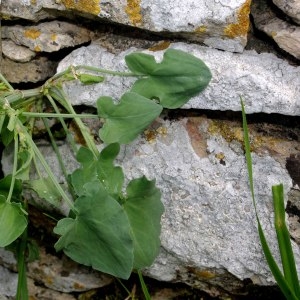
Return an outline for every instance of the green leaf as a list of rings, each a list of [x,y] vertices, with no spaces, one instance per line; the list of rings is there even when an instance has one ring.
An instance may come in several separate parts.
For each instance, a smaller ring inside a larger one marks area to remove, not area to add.
[[[77,76],[81,83],[88,85],[92,84],[99,83],[103,82],[105,78],[104,77],[99,75],[84,74],[80,74]]]
[[[116,197],[118,197],[121,192],[124,180],[124,175],[121,167],[115,167],[113,161],[117,156],[120,150],[120,145],[116,143],[109,145],[103,149],[99,155],[98,159],[95,159],[92,152],[88,149],[83,147],[80,148],[77,155],[77,160],[81,163],[81,167],[73,172],[71,176],[71,181],[75,191],[77,195],[81,196],[84,192],[84,185],[88,182],[94,181],[98,181],[106,188],[108,193]]]
[[[160,63],[156,63],[154,57],[150,55],[142,53],[133,53],[126,56],[125,60],[130,70],[138,75],[144,75],[147,77],[138,79],[134,84],[131,91],[150,99],[159,99],[161,105],[166,108],[178,108],[185,104],[189,99],[205,89],[209,83],[212,76],[210,71],[203,61],[192,55],[182,51],[173,49],[169,49],[165,51],[163,59]]]
[[[8,175],[6,176],[0,180],[0,195],[4,196],[6,199],[9,193],[12,177],[12,175]],[[22,191],[22,185],[21,180],[16,179],[14,184],[14,188],[12,198],[11,200],[14,202],[19,202]]]
[[[0,233],[1,231],[0,238],[0,247],[4,247],[8,245],[18,238],[23,232],[27,226],[27,219],[24,215],[24,213],[22,209],[21,204],[13,203],[7,203],[4,196],[0,195]]]
[[[134,246],[134,269],[140,269],[151,265],[158,254],[160,246],[160,234],[161,228],[160,221],[164,208],[160,199],[161,195],[160,191],[155,186],[155,181],[150,181],[145,177],[132,180],[127,187],[127,199],[124,204],[124,208],[128,216],[133,236]]]
[[[123,209],[117,201],[109,195],[103,186],[99,182],[95,181],[84,185],[85,193],[75,201],[75,207],[77,214],[75,219],[67,218],[60,220],[54,230],[55,233],[61,235],[58,241],[54,246],[57,251],[61,250],[72,259],[77,262],[114,276],[126,279],[130,276],[133,264],[133,244],[130,232],[130,228],[128,219]]]
[[[39,197],[44,199],[48,201],[50,203],[56,206],[58,205],[61,198],[61,195],[55,186],[53,182],[50,177],[46,177],[48,178],[43,178],[35,180],[30,180],[32,181],[28,182],[30,187],[31,188],[37,193]]]
[[[121,167],[117,166],[118,167],[114,166],[114,161],[119,153],[120,149],[120,145],[118,143],[114,143],[109,145],[101,151],[97,164],[97,170],[98,178],[105,187],[107,189],[108,193],[116,197],[118,197],[121,192],[124,181],[124,175]]]
[[[6,116],[1,116],[1,122],[4,122],[2,123],[1,134],[1,140],[2,142],[5,147],[9,145],[12,141],[14,137],[14,131],[12,131],[8,130],[7,125],[8,127],[9,118]]]
[[[32,148],[28,146],[27,149],[23,148],[20,149],[18,153],[18,166],[20,166],[18,169],[16,173],[16,178],[23,180],[28,180],[31,167],[31,163],[34,156],[34,153]]]
[[[76,158],[79,163],[80,161],[81,167],[74,171],[71,175],[71,182],[75,192],[78,196],[81,196],[84,192],[84,188],[83,188],[85,184],[92,181],[97,180],[96,165],[96,161],[92,152],[92,151],[87,148],[83,147],[81,147],[78,151]]]
[[[112,98],[108,97],[100,97],[97,102],[98,115],[105,119],[105,123],[99,132],[100,137],[104,142],[108,144],[117,142],[123,144],[133,141],[155,118],[159,116],[162,110],[162,106],[136,93],[128,92],[122,96],[118,105],[114,105]]]

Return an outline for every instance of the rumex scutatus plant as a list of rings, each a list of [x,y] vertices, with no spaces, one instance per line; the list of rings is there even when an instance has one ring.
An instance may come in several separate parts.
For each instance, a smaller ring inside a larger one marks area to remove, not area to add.
[[[15,242],[17,251],[19,278],[18,299],[26,299],[26,281],[25,254],[28,248],[27,236],[28,214],[28,206],[23,194],[24,188],[34,190],[40,198],[58,207],[64,202],[69,208],[69,214],[58,221],[54,229],[59,238],[54,246],[57,251],[61,250],[74,261],[120,278],[127,279],[133,270],[139,271],[143,268],[151,265],[158,253],[160,244],[160,219],[164,210],[159,189],[155,185],[155,180],[149,180],[144,176],[130,181],[126,187],[122,168],[114,163],[120,149],[120,145],[130,143],[154,120],[158,117],[164,108],[171,109],[179,108],[191,98],[206,88],[211,78],[211,74],[208,68],[201,60],[190,54],[174,49],[168,49],[159,63],[150,55],[142,53],[132,53],[125,57],[129,72],[119,72],[101,69],[90,66],[73,66],[49,79],[39,88],[23,91],[15,90],[0,73],[0,131],[1,143],[6,147],[13,147],[12,172],[0,180],[0,247],[6,247]],[[77,80],[79,84],[99,84],[105,80],[105,76],[129,76],[137,78],[130,90],[126,92],[116,105],[112,98],[106,95],[100,97],[97,102],[97,115],[76,113],[63,90],[63,85],[66,81]],[[67,183],[67,188],[59,183],[33,138],[33,134],[36,118],[43,121],[53,148],[56,154]],[[58,120],[65,132],[66,142],[70,144],[73,154],[81,166],[69,175],[49,124],[52,119]],[[106,146],[100,153],[95,142],[82,118],[101,118],[105,122],[99,133],[99,137]],[[83,137],[85,146],[80,147],[75,143],[66,123],[67,118],[73,119]],[[30,175],[33,169],[39,177],[33,180]]]

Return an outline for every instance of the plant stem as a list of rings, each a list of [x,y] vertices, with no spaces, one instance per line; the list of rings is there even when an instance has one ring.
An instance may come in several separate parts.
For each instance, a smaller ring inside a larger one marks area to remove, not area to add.
[[[99,152],[92,137],[91,137],[90,133],[87,128],[82,121],[77,115],[73,107],[68,100],[66,95],[65,94],[62,90],[57,88],[51,90],[53,91],[53,95],[64,107],[69,113],[75,115],[74,120],[79,128],[80,131],[85,141],[87,146],[93,153],[95,158],[98,158]]]
[[[11,181],[9,192],[7,197],[6,202],[9,203],[11,202],[11,198],[12,196],[15,183],[16,175],[15,177],[17,170],[17,166],[18,148],[18,138],[17,134],[15,134],[14,139],[14,154],[13,167]]]
[[[44,158],[44,157],[34,142],[33,142],[32,138],[28,133],[26,129],[20,120],[18,118],[18,125],[20,129],[24,135],[27,141],[31,146],[35,154],[44,168],[46,172],[52,181],[57,190],[61,196],[68,204],[71,210],[75,211],[76,213],[76,210],[73,203],[69,198],[56,179],[53,173],[48,164]]]
[[[37,88],[33,89],[21,91],[19,90],[14,90],[11,94],[7,96],[2,98],[1,101],[2,99],[8,101],[8,103],[12,104],[17,101],[21,99],[33,97],[37,97],[42,95],[42,89],[40,88]]]
[[[71,114],[55,113],[43,113],[25,112],[20,113],[24,116],[38,118],[77,118],[92,118],[99,119],[99,116],[92,114]]]
[[[2,81],[9,89],[10,90],[14,90],[14,89],[2,74],[0,72],[0,81]],[[1,52],[0,55],[2,55]],[[1,25],[0,27],[1,29]]]
[[[71,135],[69,130],[63,118],[62,117],[58,117],[66,134],[67,138],[68,141],[71,147],[74,154],[76,155],[78,150],[73,138]],[[59,110],[54,100],[51,96],[52,95],[47,94],[47,97],[48,99],[55,111],[55,114],[58,115],[60,114]]]
[[[28,298],[28,288],[27,284],[26,267],[25,259],[26,257],[26,251],[28,234],[27,229],[28,231],[28,227],[27,226],[20,238],[17,247],[17,261],[18,279],[17,292],[16,296],[16,300],[27,300]],[[26,201],[24,207],[27,212],[28,207]]]
[[[60,153],[57,145],[50,129],[47,119],[43,119],[45,127],[46,127],[53,149],[57,157],[59,164],[64,176],[69,188],[69,191],[74,199],[75,199],[75,195],[73,190],[68,179],[68,174],[64,164],[63,161],[62,157]]]

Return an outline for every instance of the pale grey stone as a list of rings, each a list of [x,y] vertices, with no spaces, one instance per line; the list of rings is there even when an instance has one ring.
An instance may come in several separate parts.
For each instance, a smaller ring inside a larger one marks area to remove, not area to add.
[[[262,112],[267,113],[278,113],[288,115],[300,115],[300,67],[292,66],[282,59],[277,58],[274,54],[264,53],[258,54],[254,51],[246,51],[242,54],[232,53],[217,50],[193,44],[173,43],[170,47],[188,52],[203,60],[212,71],[212,79],[208,87],[201,93],[190,100],[183,108],[189,108],[215,110],[224,110],[241,111],[240,96],[244,98],[248,113]],[[111,96],[116,99],[120,99],[121,95],[130,89],[135,79],[133,78],[108,76],[104,83],[88,86],[84,86],[76,82],[65,84],[65,90],[73,105],[82,105],[95,106],[96,100],[101,96]],[[71,65],[90,65],[101,68],[122,71],[126,70],[124,58],[129,53],[142,50],[133,48],[116,55],[96,44],[74,50],[71,54],[61,61],[58,67],[58,73]],[[143,50],[144,53],[154,55],[157,61],[161,60],[164,51],[151,51]]]
[[[165,34],[174,34],[185,37],[191,40],[203,42],[210,46],[229,51],[242,52],[247,42],[247,33],[249,26],[250,0],[215,1],[207,0],[190,0],[186,1],[176,0],[119,0],[105,1],[93,0],[89,1],[43,0],[35,0],[35,1],[23,0],[19,1],[13,0],[5,2],[2,8],[3,14],[12,17],[23,18],[36,21],[47,18],[52,18],[64,14],[70,17],[75,13],[81,15],[101,21],[105,20],[112,22],[144,29]]]
[[[274,284],[274,280],[266,263],[259,241],[255,216],[249,188],[244,154],[239,135],[241,131],[240,127],[232,130],[236,136],[230,138],[231,133],[223,127],[234,128],[232,123],[220,125],[205,117],[198,118],[185,118],[175,121],[158,119],[150,130],[153,134],[145,133],[131,145],[123,146],[117,162],[123,167],[127,180],[145,175],[149,179],[156,179],[157,186],[161,189],[165,212],[162,219],[161,250],[159,255],[152,266],[145,270],[145,274],[162,281],[181,281],[203,289],[213,295],[218,295],[222,289],[229,293],[240,292],[243,286],[242,280],[249,278],[255,283],[263,285]],[[261,151],[253,154],[253,169],[258,211],[270,247],[278,260],[278,253],[273,221],[274,217],[271,192],[271,186],[283,182],[286,195],[292,186],[292,181],[285,167],[285,157],[297,147],[287,143],[284,147],[280,144],[272,143],[269,137],[260,137],[260,141],[265,138]],[[61,178],[55,154],[42,147],[42,151],[56,177]],[[67,144],[61,144],[60,149],[62,157],[71,157]],[[70,159],[68,163],[69,172],[79,166],[76,161]],[[300,262],[299,247],[293,244],[298,267]],[[7,170],[7,160],[5,156],[2,162],[4,170]],[[33,272],[38,274],[38,268]]]
[[[0,265],[0,298],[1,300],[1,295],[5,300],[5,297],[11,297],[16,295],[17,284],[17,280],[18,276],[17,273],[12,272]]]
[[[44,22],[37,24],[39,25],[27,26],[22,26],[18,25],[10,26],[2,26],[2,37],[10,39],[16,43],[27,47],[36,52],[54,52],[66,47],[73,47],[84,43],[90,41],[90,34],[89,30],[80,26],[66,22],[60,21],[54,20],[56,21]]]
[[[29,61],[36,56],[36,53],[26,47],[17,45],[13,41],[9,40],[3,40],[2,43],[2,53],[8,58],[14,61],[19,62],[27,62]]]
[[[284,12],[293,19],[296,23],[300,24],[300,1],[298,0],[272,0],[275,5],[277,6]]]
[[[95,288],[99,288],[107,285],[112,282],[112,277],[108,275],[92,270],[84,266],[78,264],[65,257],[59,258],[49,254],[43,248],[39,248],[39,259],[36,260],[27,264],[27,276],[46,287],[52,290],[66,293],[87,291]],[[1,289],[1,281],[8,280],[12,275],[16,276],[16,273],[10,273],[9,269],[16,270],[16,260],[11,257],[11,252],[7,251],[0,247],[0,271],[3,270],[3,279],[2,278],[0,273],[0,294],[4,294],[10,296],[11,294],[5,294]],[[12,295],[16,290],[16,282],[12,280]]]

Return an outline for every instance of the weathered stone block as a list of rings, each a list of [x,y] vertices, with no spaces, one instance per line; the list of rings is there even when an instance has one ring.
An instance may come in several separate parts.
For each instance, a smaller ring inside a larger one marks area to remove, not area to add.
[[[188,52],[203,60],[212,71],[212,79],[208,87],[201,93],[189,101],[183,108],[189,108],[215,110],[226,110],[241,111],[240,96],[244,97],[248,114],[260,112],[285,114],[290,115],[300,115],[300,67],[291,66],[285,60],[277,58],[275,55],[267,53],[258,54],[254,51],[246,51],[242,54],[235,54],[193,44],[173,43],[170,47]],[[58,72],[72,65],[92,65],[96,67],[123,71],[127,69],[123,58],[132,51],[142,51],[138,49],[131,48],[118,54],[114,54],[97,44],[93,44],[76,50],[59,63]],[[121,95],[130,88],[134,80],[130,78],[108,77],[104,83],[91,86],[85,86],[75,83],[65,84],[65,91],[74,105],[84,105],[95,106],[96,100],[101,96],[111,96],[116,99],[120,99]],[[143,50],[144,53],[154,55],[157,61],[161,60],[164,51],[149,51]]]
[[[37,21],[46,18],[51,18],[64,12],[71,18],[73,13],[83,15],[98,20],[103,20],[148,30],[159,33],[186,37],[191,40],[203,42],[205,44],[212,47],[235,52],[242,52],[247,42],[247,34],[249,26],[249,16],[251,0],[231,0],[228,4],[221,1],[201,0],[190,0],[186,1],[176,0],[171,1],[167,0],[112,0],[108,1],[90,0],[81,0],[77,1],[71,0],[60,0],[56,1],[48,0],[43,0],[27,1],[26,0],[18,1],[4,1],[2,8],[2,15],[8,18],[14,17],[27,19]]]

